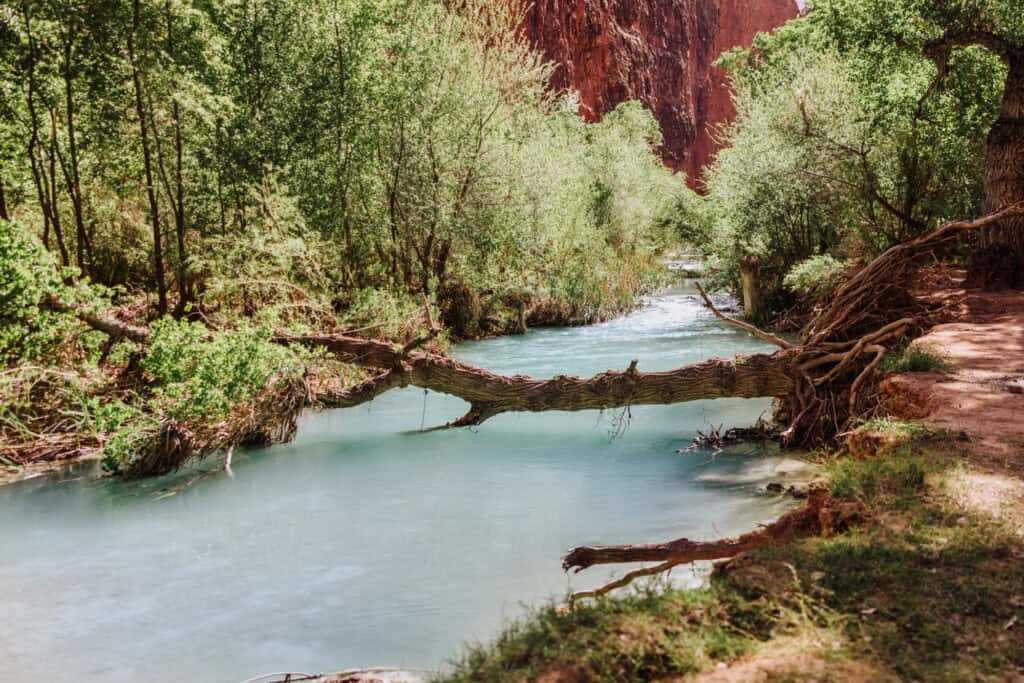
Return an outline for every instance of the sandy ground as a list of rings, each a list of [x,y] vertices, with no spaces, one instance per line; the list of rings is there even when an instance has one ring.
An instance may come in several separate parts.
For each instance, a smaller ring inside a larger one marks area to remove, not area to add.
[[[968,435],[964,446],[971,454],[973,463],[978,467],[1024,476],[1024,292],[997,293],[953,292],[958,322],[938,325],[913,343],[942,357],[950,366],[947,374],[911,373],[890,378],[886,384],[890,394],[905,401],[901,409],[910,417],[921,418],[928,426]]]

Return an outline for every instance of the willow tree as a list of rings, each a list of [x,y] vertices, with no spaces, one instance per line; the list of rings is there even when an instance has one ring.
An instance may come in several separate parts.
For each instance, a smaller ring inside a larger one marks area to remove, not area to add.
[[[989,130],[984,153],[984,186],[986,214],[1024,201],[1024,5],[1018,0],[818,0],[811,14],[842,51],[856,51],[870,79],[884,81],[886,67],[907,56],[930,61],[934,66],[932,78],[915,104],[920,108],[939,98],[946,98],[949,107],[967,117],[984,108],[986,97],[1001,99],[998,116]],[[974,256],[971,276],[975,284],[987,286],[1024,286],[1024,217],[1010,217],[981,231],[980,244]],[[979,52],[987,53],[1002,62],[1001,69],[991,60],[979,59]]]

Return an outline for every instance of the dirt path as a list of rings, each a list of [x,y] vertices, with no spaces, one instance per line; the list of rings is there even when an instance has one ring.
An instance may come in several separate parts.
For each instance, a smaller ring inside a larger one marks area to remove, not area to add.
[[[942,294],[957,322],[939,325],[913,343],[940,356],[948,365],[948,373],[907,373],[888,378],[881,387],[890,397],[889,408],[901,417],[919,419],[929,426],[961,436],[960,444],[966,457],[957,471],[947,476],[944,488],[949,496],[963,508],[984,514],[1024,536],[1024,292],[990,293],[955,291]]]
[[[964,446],[970,453],[972,462],[979,467],[1024,476],[1024,292],[994,293],[955,292],[952,301],[958,322],[939,325],[913,343],[940,356],[949,366],[949,373],[909,373],[887,379],[886,389],[898,405],[897,410],[909,417],[921,419],[930,426],[968,435]]]

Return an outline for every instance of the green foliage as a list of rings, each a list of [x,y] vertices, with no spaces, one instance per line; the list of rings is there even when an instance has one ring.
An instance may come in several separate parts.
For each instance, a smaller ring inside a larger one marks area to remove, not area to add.
[[[762,265],[769,303],[790,305],[794,298],[784,290],[784,278],[793,268],[817,254],[841,260],[866,259],[937,226],[941,221],[978,214],[984,204],[983,181],[986,138],[1000,109],[1007,71],[999,55],[1021,47],[1022,12],[1018,3],[1001,0],[978,0],[966,3],[937,0],[816,0],[804,16],[771,34],[758,35],[751,50],[735,49],[718,60],[732,75],[739,117],[723,136],[729,146],[707,173],[708,207],[695,211],[689,201],[677,208],[676,227],[682,236],[710,234],[702,244],[719,285],[738,287],[738,259],[757,255]]]
[[[215,423],[224,418],[235,405],[253,398],[273,387],[302,374],[304,367],[301,356],[295,350],[270,342],[270,331],[241,328],[228,333],[210,333],[206,327],[197,323],[179,322],[166,318],[154,324],[152,337],[142,362],[143,370],[158,383],[149,404],[150,413],[177,420]]]
[[[229,332],[211,332],[205,325],[163,318],[152,325],[152,336],[140,364],[153,385],[147,396],[136,405],[128,405],[120,401],[90,402],[90,416],[96,430],[107,433],[103,451],[103,466],[111,472],[129,472],[138,459],[153,449],[161,427],[170,419],[194,430],[208,428],[222,422],[238,406],[284,386],[288,381],[302,376],[309,362],[315,360],[309,354],[273,343],[268,330],[242,326]]]
[[[820,296],[828,293],[841,283],[847,264],[827,254],[813,256],[791,268],[784,278],[784,285],[791,290],[806,295]]]
[[[949,364],[940,356],[919,345],[909,344],[886,354],[879,366],[879,372],[883,374],[892,374],[910,372],[924,372],[945,373],[949,371]]]
[[[591,126],[578,117],[578,102],[548,89],[551,68],[512,28],[519,19],[501,4],[472,0],[454,8],[419,0],[381,0],[140,3],[137,18],[130,3],[115,1],[65,8],[27,3],[0,19],[4,38],[0,66],[0,180],[9,206],[45,241],[64,267],[74,263],[93,281],[149,292],[156,287],[154,234],[163,235],[162,255],[172,300],[180,295],[218,326],[230,325],[241,314],[259,324],[324,327],[346,318],[353,291],[386,290],[395,298],[435,296],[450,283],[462,283],[483,299],[498,300],[512,290],[594,319],[622,309],[650,282],[648,268],[638,266],[675,237],[655,220],[679,183],[654,154],[661,134],[652,114],[629,102]],[[142,179],[153,177],[155,209]]]
[[[824,145],[804,135],[807,102],[813,102],[812,125],[821,128],[821,136],[857,146],[863,133],[863,117],[853,87],[836,55],[801,52],[793,55],[778,67],[739,83],[738,118],[728,134],[729,147],[722,151],[707,176],[710,205],[714,211],[712,240],[704,246],[710,267],[718,271],[720,284],[735,284],[739,281],[738,264],[743,256],[757,256],[769,293],[781,291],[783,278],[792,268],[814,256],[838,249],[843,241],[843,227],[856,222],[855,194],[835,189],[839,184],[822,179],[841,176],[847,165]]]
[[[908,448],[885,451],[885,456],[859,460],[846,458],[836,461],[830,468],[831,481],[830,488],[832,495],[843,498],[848,498],[871,502],[882,496],[897,498],[913,496],[919,492],[924,486],[928,470],[924,459],[911,453]]]
[[[114,473],[127,471],[140,454],[151,448],[159,429],[159,422],[151,415],[139,414],[136,419],[126,421],[120,425],[116,431],[112,432],[104,443],[102,455],[102,465],[105,470]]]
[[[119,399],[106,399],[91,395],[84,403],[84,413],[87,417],[90,429],[94,432],[104,434],[114,433],[127,423],[140,417],[140,411],[136,407],[128,405]]]
[[[0,220],[0,365],[5,365],[17,360],[37,360],[51,353],[59,343],[67,328],[67,317],[39,306],[51,297],[61,297],[66,289],[62,281],[60,269],[52,255],[45,251],[26,227],[17,222]]]
[[[427,321],[422,300],[418,301],[412,296],[393,292],[385,289],[368,288],[352,292],[343,321],[347,327],[402,342],[408,342],[427,332]],[[431,319],[436,322],[440,319],[436,306],[431,306]]]

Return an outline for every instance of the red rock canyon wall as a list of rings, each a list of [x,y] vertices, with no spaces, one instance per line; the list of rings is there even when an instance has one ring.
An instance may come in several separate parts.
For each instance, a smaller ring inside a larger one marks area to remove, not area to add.
[[[725,75],[711,65],[721,52],[735,47],[749,45],[756,32],[772,30],[799,14],[796,0],[535,0],[526,12],[524,27],[529,39],[557,65],[553,86],[579,91],[582,115],[594,121],[623,101],[638,99],[653,111],[661,126],[664,137],[663,157],[671,168],[685,172],[692,186],[699,180],[700,171],[717,150],[713,135],[715,128],[735,116]]]

